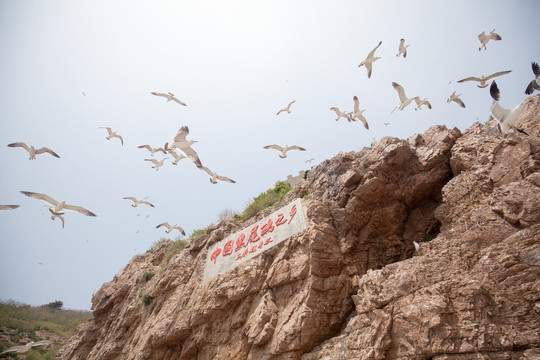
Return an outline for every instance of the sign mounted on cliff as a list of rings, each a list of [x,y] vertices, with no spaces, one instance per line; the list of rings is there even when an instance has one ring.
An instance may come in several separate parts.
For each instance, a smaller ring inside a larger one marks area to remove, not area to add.
[[[223,273],[252,258],[259,255],[303,230],[307,227],[303,209],[301,199],[297,199],[266,217],[213,245],[209,249],[206,261],[203,282],[210,280],[219,274]]]

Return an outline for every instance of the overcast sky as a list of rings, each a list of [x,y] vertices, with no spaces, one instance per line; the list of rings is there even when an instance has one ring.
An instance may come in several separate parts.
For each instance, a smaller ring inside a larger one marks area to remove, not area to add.
[[[525,99],[524,89],[533,78],[530,62],[540,60],[537,24],[540,1],[463,1],[443,2],[423,1],[74,1],[5,0],[0,2],[0,158],[3,173],[0,204],[19,204],[20,208],[0,213],[0,298],[38,305],[61,299],[68,309],[90,309],[92,293],[121,269],[134,255],[145,252],[153,242],[168,234],[155,226],[164,221],[182,226],[188,234],[216,222],[222,209],[244,210],[247,201],[275,184],[342,151],[357,151],[386,135],[406,138],[439,123],[464,130],[476,121],[485,122],[491,114],[489,88],[479,89],[474,82],[457,83],[458,79],[512,69],[512,73],[497,78],[503,107],[514,107]],[[237,182],[210,184],[208,175],[184,158],[176,167],[169,158],[157,172],[146,159],[152,156],[138,145],[164,146],[184,124],[190,127],[188,138],[199,141],[192,146],[206,167]],[[20,191],[38,192],[93,211],[97,217],[67,212],[64,230],[59,219],[52,221],[45,203],[25,196]],[[408,96],[427,97],[434,109],[415,111],[413,105],[390,114],[399,101],[391,81],[402,84]],[[330,107],[351,111],[355,94],[371,129],[336,118]],[[54,150],[60,159],[45,153],[30,161],[26,150],[6,146],[19,141]],[[278,151],[262,149],[270,144],[303,146],[307,151],[290,151],[286,159],[278,158]],[[381,40],[371,78],[359,64]],[[495,29],[503,40],[489,42],[486,50],[479,51],[478,34]],[[149,94],[153,91],[174,93],[187,107]],[[125,195],[148,200],[156,206],[132,208]],[[410,44],[407,58],[396,57],[400,37]],[[445,101],[452,92],[461,93],[466,109]],[[117,139],[106,140],[107,131],[100,126],[108,126],[124,137],[123,147]],[[295,99],[291,114],[275,114]]]

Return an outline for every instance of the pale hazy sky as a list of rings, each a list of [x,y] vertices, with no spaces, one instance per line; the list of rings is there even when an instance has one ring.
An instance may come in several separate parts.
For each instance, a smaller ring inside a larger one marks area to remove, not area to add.
[[[227,208],[243,211],[247,201],[286,177],[311,167],[304,160],[315,157],[314,165],[342,151],[357,151],[385,135],[406,138],[439,123],[464,130],[477,121],[486,122],[490,112],[489,88],[481,89],[471,82],[457,84],[458,79],[512,69],[512,73],[498,78],[502,106],[512,108],[525,99],[524,90],[532,78],[531,61],[540,61],[537,20],[540,9],[539,1],[452,1],[378,1],[50,1],[0,0],[0,162],[3,172],[0,204],[19,204],[19,209],[0,212],[0,298],[37,305],[61,299],[67,308],[90,309],[92,292],[108,281],[136,254],[145,252],[153,242],[168,234],[155,226],[165,221],[182,226],[188,234],[215,222],[220,211]],[[163,146],[183,124],[189,126],[193,146],[205,166],[237,182],[210,184],[207,174],[185,159],[174,167],[169,158],[159,172],[143,159],[152,157],[138,145]],[[59,220],[52,221],[44,203],[20,194],[19,190],[44,193],[73,205],[81,205],[97,214],[95,218],[68,212],[64,230]],[[409,96],[427,97],[434,108],[415,111],[413,106],[390,114],[399,101],[391,81],[401,84]],[[352,96],[357,95],[370,127],[368,132],[360,123],[336,122],[331,107],[352,111]],[[20,141],[53,149],[61,159],[43,153],[31,162],[23,149],[6,147],[10,143]],[[359,64],[379,41],[383,42],[376,55],[383,57],[374,63],[371,80]],[[301,145],[307,152],[289,152],[287,159],[279,159],[277,151],[262,148],[271,144]],[[487,50],[479,52],[477,34],[494,29],[503,39],[487,43]],[[185,107],[151,95],[152,91],[173,93],[189,106]],[[132,208],[125,195],[146,198],[156,206]],[[452,92],[461,93],[466,109],[445,102]],[[407,58],[396,57],[400,37],[410,44]],[[115,139],[105,140],[107,125],[124,137],[124,147]],[[292,114],[275,114],[293,100]]]

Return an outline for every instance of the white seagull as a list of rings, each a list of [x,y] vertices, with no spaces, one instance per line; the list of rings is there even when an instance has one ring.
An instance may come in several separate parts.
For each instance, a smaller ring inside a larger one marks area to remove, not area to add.
[[[454,91],[447,100],[447,103],[454,102],[463,108],[465,108],[466,107],[463,101],[458,97],[462,95],[463,94],[457,94],[457,96],[455,91]]]
[[[46,147],[43,147],[39,149],[35,149],[35,147],[33,146],[29,146],[23,142],[16,142],[6,145],[9,147],[19,147],[23,148],[28,152],[30,157],[28,158],[31,160],[35,159],[37,154],[48,153],[58,158],[61,158],[55,152],[50,149]]]
[[[307,160],[304,161],[307,163],[311,163],[314,159],[315,158],[311,158]]]
[[[166,153],[166,151],[162,148],[152,148],[151,146],[147,145],[140,145],[142,146],[138,146],[138,148],[146,148],[149,152],[150,150],[151,156],[155,155],[153,154],[160,151],[163,152],[165,155]]]
[[[348,121],[350,122],[352,121],[350,115],[349,117],[348,113],[347,113],[340,111],[341,110],[337,107],[332,107],[329,109],[335,112],[337,116],[336,121],[343,117],[344,118]]]
[[[282,109],[277,112],[276,116],[278,115],[282,112],[284,112],[291,113],[290,109],[292,104],[295,103],[295,99],[294,101],[290,102],[286,107]]]
[[[163,158],[159,161],[155,159],[144,159],[145,161],[149,161],[153,163],[154,165],[153,164],[152,168],[156,169],[157,172],[162,165],[163,165],[165,160],[169,158],[168,157],[164,157],[166,158]]]
[[[478,35],[478,39],[481,44],[480,48],[479,46],[479,51],[481,51],[483,47],[486,51],[487,50],[486,45],[490,40],[502,40],[501,36],[495,33],[495,29],[493,29],[488,35],[484,32]]]
[[[162,226],[167,228],[166,233],[170,234],[169,233],[174,230],[178,230],[182,235],[185,235],[185,233],[181,226],[176,225],[171,226],[167,221],[156,226],[156,228],[162,227]]]
[[[430,103],[427,99],[428,98],[421,99],[418,96],[413,98],[417,105],[416,109],[415,107],[415,111],[417,110],[421,110],[421,106],[425,105],[426,107],[427,105],[428,109],[432,109],[432,107]]]
[[[163,97],[167,99],[167,102],[171,101],[171,100],[176,102],[180,104],[181,105],[186,106],[188,105],[173,96],[175,95],[169,92],[167,94],[163,93],[155,92],[151,92],[152,95]]]
[[[134,197],[123,197],[123,199],[127,199],[133,201],[132,207],[136,207],[139,205],[147,205],[151,207],[154,207],[154,205],[147,201],[143,200],[139,200]]]
[[[476,77],[469,77],[459,80],[458,83],[460,83],[468,81],[475,81],[479,82],[478,87],[480,88],[484,88],[488,86],[489,85],[487,82],[492,79],[499,76],[507,74],[511,72],[511,70],[507,71],[503,71],[497,72],[485,77],[483,74],[480,78]]]
[[[358,67],[365,65],[367,72],[368,78],[372,77],[371,76],[372,70],[372,63],[381,58],[382,57],[375,57],[374,54],[375,52],[382,43],[382,41],[380,41],[378,45],[367,55],[366,59],[359,64]]]
[[[43,201],[51,205],[52,206],[48,208],[52,215],[51,218],[53,220],[58,217],[62,222],[62,228],[64,228],[64,219],[62,215],[65,214],[64,210],[75,211],[80,213],[84,215],[91,216],[95,217],[96,215],[90,211],[80,206],[71,205],[64,202],[66,201],[60,201],[60,202],[45,194],[38,193],[25,191],[19,191],[25,195]]]
[[[173,141],[165,143],[164,149],[167,151],[177,149],[199,167],[203,165],[202,164],[197,154],[191,147],[192,144],[198,142],[195,140],[186,140],[186,136],[189,134],[189,130],[187,126],[182,126],[178,131]]]
[[[494,101],[491,107],[491,115],[498,121],[500,125],[500,129],[503,134],[508,132],[511,128],[527,135],[527,133],[520,129],[515,126],[515,123],[518,117],[521,113],[526,105],[527,101],[523,102],[512,109],[506,109],[500,106],[498,102],[500,98],[500,92],[497,85],[495,81],[493,81],[490,88],[490,94]]]
[[[400,111],[402,110],[411,103],[414,99],[415,98],[408,98],[406,95],[404,90],[402,86],[395,82],[392,82],[392,85],[397,92],[399,97],[400,103],[397,107]]]
[[[107,131],[109,135],[105,138],[108,140],[109,140],[114,137],[119,138],[121,142],[121,143],[123,147],[123,140],[122,136],[118,135],[115,131],[114,133],[110,127],[99,127],[101,128],[105,128]]]
[[[540,90],[540,68],[537,62],[532,62],[532,69],[535,76],[535,79],[530,82],[525,91],[525,94],[530,95],[535,91],[533,90]]]
[[[262,147],[265,149],[274,149],[280,151],[281,151],[280,158],[285,158],[287,157],[286,153],[291,150],[298,150],[303,151],[307,150],[303,148],[295,145],[291,146],[286,145],[285,147],[282,147],[278,145],[274,144],[270,145],[269,145]]]
[[[50,340],[43,340],[36,342],[32,341],[28,343],[25,345],[20,345],[11,347],[7,349],[0,353],[0,355],[12,352],[15,352],[19,354],[23,354],[28,352],[29,351],[34,347],[40,346],[44,346],[52,343],[52,341]]]
[[[231,183],[235,183],[235,181],[227,177],[221,176],[216,173],[212,171],[208,168],[204,166],[201,166],[198,168],[206,172],[210,177],[210,182],[213,184],[217,184],[217,180],[219,180],[226,181]]]
[[[11,210],[15,209],[19,207],[19,205],[0,205],[0,211]]]
[[[169,153],[173,156],[175,160],[171,163],[174,165],[177,165],[180,160],[187,158],[187,157],[182,154],[177,154],[174,150],[170,150],[169,148]]]
[[[361,110],[359,108],[359,101],[356,95],[353,98],[353,111],[351,115],[352,119],[360,120],[363,124],[365,128],[369,130],[369,126],[366,119],[363,115],[363,112],[367,111],[365,109]]]
[[[401,40],[400,38],[400,43],[399,45],[398,52],[396,55],[396,57],[400,57],[402,54],[405,59],[407,55],[407,47],[411,46],[409,45],[404,45],[405,41],[406,40],[402,38]]]

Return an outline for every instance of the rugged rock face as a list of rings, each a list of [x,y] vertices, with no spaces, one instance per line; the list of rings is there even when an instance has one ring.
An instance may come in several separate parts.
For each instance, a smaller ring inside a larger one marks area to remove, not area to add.
[[[167,263],[168,244],[163,244],[153,253],[138,256],[93,295],[94,324],[79,331],[57,356],[62,359],[469,359],[474,358],[507,359],[538,359],[540,355],[540,99],[537,95],[527,106],[518,124],[530,135],[514,134],[502,136],[494,126],[476,124],[464,132],[439,125],[406,140],[384,137],[368,151],[341,154],[314,167],[306,179],[273,208],[244,221],[230,220],[216,224]],[[203,284],[202,280],[208,247],[300,196],[309,227],[281,245]],[[140,280],[143,273],[151,271],[157,274],[148,281]],[[145,294],[151,301],[146,307],[143,303]],[[417,252],[412,241],[421,242]]]

